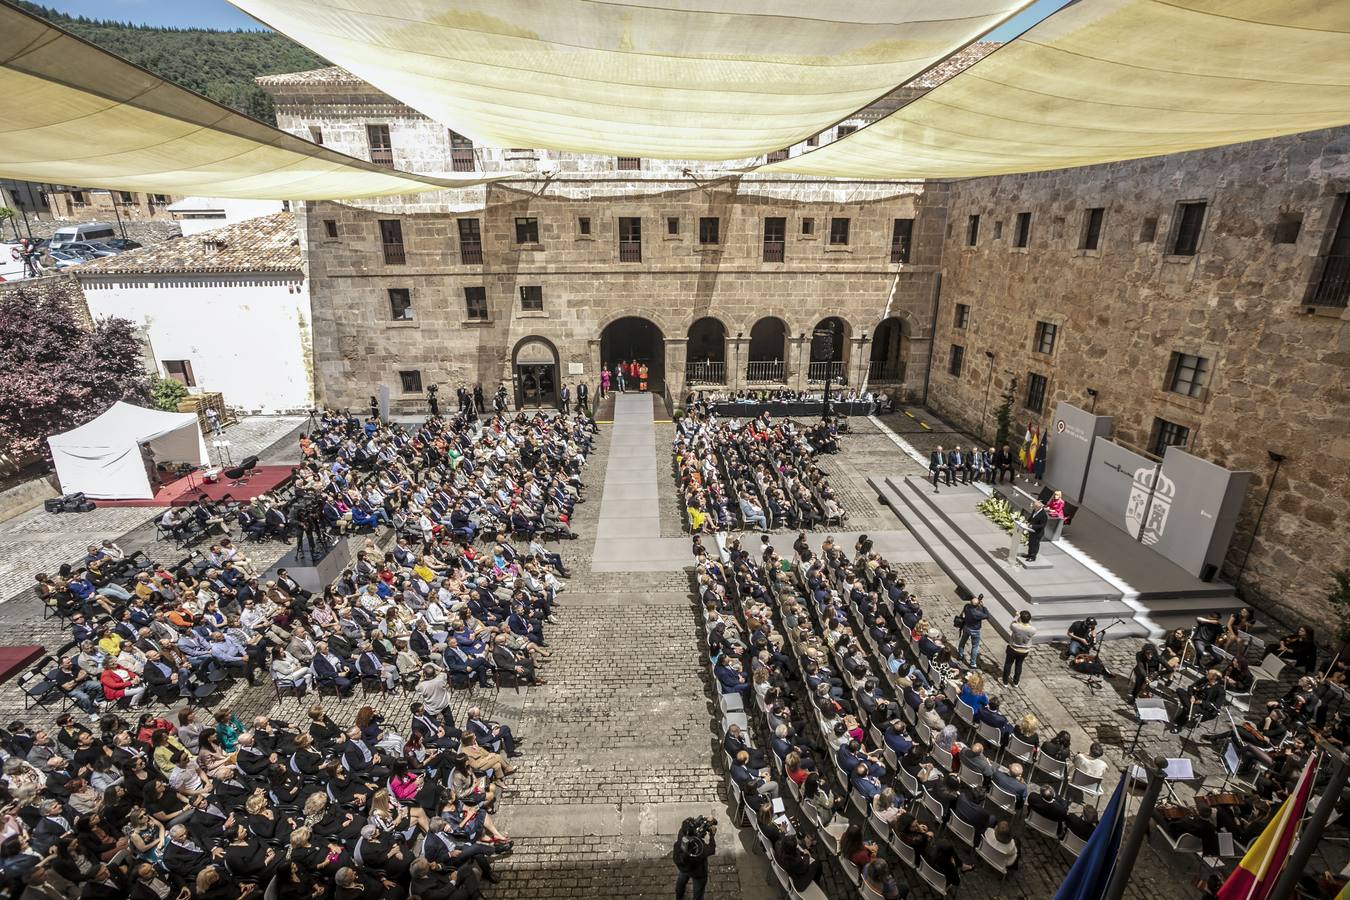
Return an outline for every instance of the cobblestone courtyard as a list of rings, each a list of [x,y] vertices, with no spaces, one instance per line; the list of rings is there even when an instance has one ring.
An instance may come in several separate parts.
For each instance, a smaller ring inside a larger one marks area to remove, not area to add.
[[[548,684],[505,692],[480,688],[459,693],[456,714],[478,704],[526,740],[520,773],[509,781],[498,821],[517,843],[489,897],[546,900],[557,898],[650,898],[670,896],[674,872],[668,856],[675,831],[685,816],[714,813],[722,823],[708,894],[714,900],[777,898],[759,847],[729,825],[711,685],[703,660],[700,623],[693,606],[688,569],[648,572],[591,571],[608,469],[651,464],[642,456],[611,452],[611,427],[603,428],[585,473],[587,500],[573,518],[578,538],[558,546],[572,575],[558,605],[560,622],[545,632],[552,655],[542,668]],[[30,513],[0,525],[0,623],[9,642],[58,646],[67,639],[52,619],[44,621],[29,586],[33,572],[78,557],[89,541],[119,535],[125,549],[145,548],[151,558],[178,559],[184,554],[154,541],[153,519],[159,509],[108,509],[72,517]],[[1077,750],[1099,740],[1113,765],[1121,765],[1134,729],[1119,679],[1093,693],[1065,668],[1054,648],[1042,646],[1032,656],[1020,688],[1001,688],[1005,709],[1033,711],[1049,728],[1069,730]],[[865,485],[866,476],[920,471],[888,432],[857,418],[840,454],[821,460],[850,516],[847,531],[896,532],[902,528]],[[1004,880],[982,867],[967,875],[960,891],[966,896],[1051,898],[1071,860],[1059,847],[1027,833],[1019,871]],[[1189,885],[1199,874],[1196,859],[1145,848],[1127,897],[1195,897]],[[949,622],[959,605],[952,583],[922,553],[907,553],[898,561],[932,619]],[[656,423],[655,446],[661,541],[684,541],[669,453],[673,425]],[[294,461],[297,419],[242,422],[233,438],[273,462]],[[243,716],[262,712],[296,720],[306,706],[293,699],[278,700],[270,686],[239,683],[224,701]],[[396,692],[325,703],[334,719],[345,726],[364,702],[376,706],[396,731],[407,728],[409,696]],[[1139,754],[1192,755],[1203,774],[1218,771],[1208,746],[1185,745],[1155,729],[1144,732]],[[53,717],[40,710],[24,711],[22,694],[12,682],[0,689],[0,716],[48,725]],[[1115,671],[1128,672],[1137,643],[1109,644],[1103,657]],[[857,896],[833,863],[827,868],[826,893],[837,900]],[[1005,650],[1000,637],[989,633],[982,649],[982,668],[993,673]],[[247,550],[262,570],[287,549],[274,544],[250,544]],[[921,451],[934,432],[903,435]],[[933,896],[916,878],[910,878],[911,896]]]

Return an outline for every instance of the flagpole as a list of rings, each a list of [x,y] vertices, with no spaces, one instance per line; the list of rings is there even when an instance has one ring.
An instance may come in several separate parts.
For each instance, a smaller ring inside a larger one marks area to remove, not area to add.
[[[1153,758],[1150,765],[1141,767],[1148,773],[1148,782],[1130,830],[1121,849],[1103,900],[1121,900],[1135,861],[1147,835],[1150,817],[1165,782],[1166,759],[1160,756]],[[1129,778],[1131,765],[1127,762],[1124,777]]]
[[[1293,850],[1267,900],[1288,900],[1293,897],[1298,880],[1307,867],[1333,810],[1338,804],[1347,779],[1347,758],[1344,753],[1325,745],[1323,750],[1337,761],[1329,781],[1314,812],[1297,840]]]

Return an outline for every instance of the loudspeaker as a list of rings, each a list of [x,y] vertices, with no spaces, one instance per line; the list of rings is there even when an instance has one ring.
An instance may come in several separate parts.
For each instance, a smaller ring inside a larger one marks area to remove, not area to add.
[[[1204,582],[1211,582],[1217,574],[1218,568],[1215,564],[1207,564],[1202,567],[1202,570],[1200,576],[1200,580]]]
[[[956,592],[962,603],[966,603],[973,599],[974,595],[969,589],[962,585],[958,584],[956,587]]]
[[[1037,498],[1043,503],[1047,503],[1053,496],[1054,490],[1047,486],[1042,488]]]

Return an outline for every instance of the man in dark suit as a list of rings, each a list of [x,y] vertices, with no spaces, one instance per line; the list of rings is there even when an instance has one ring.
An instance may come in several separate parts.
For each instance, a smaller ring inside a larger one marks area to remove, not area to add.
[[[929,464],[929,470],[932,478],[935,494],[938,490],[938,479],[940,473],[943,477],[946,485],[951,487],[951,470],[948,464],[946,455],[939,445],[930,455]]]
[[[766,779],[759,774],[760,770],[751,769],[748,751],[742,751],[735,756],[730,771],[730,776],[734,783],[744,792],[748,785],[753,785],[759,795],[770,797],[778,796],[779,788],[775,782]]]
[[[986,829],[994,825],[996,821],[993,815],[984,809],[984,803],[987,796],[985,790],[979,786],[960,791],[951,809],[951,813],[973,827],[975,831],[977,844],[982,838]]]
[[[1030,795],[1027,801],[1029,809],[1057,824],[1061,824],[1066,820],[1068,811],[1068,802],[1066,798],[1057,798],[1053,787],[1047,784],[1042,786],[1040,793]]]
[[[492,656],[492,663],[497,669],[515,673],[518,677],[522,677],[531,685],[546,684],[545,679],[537,676],[533,662],[527,654],[516,654],[507,644],[507,638],[506,634],[499,634],[495,640]]]
[[[350,669],[338,656],[329,652],[329,646],[327,642],[319,642],[316,646],[316,652],[312,662],[312,668],[317,681],[320,686],[330,683],[336,686],[340,694],[347,694],[351,689]]]
[[[169,873],[187,881],[194,880],[199,872],[211,864],[214,858],[224,857],[224,851],[217,848],[209,851],[205,850],[191,839],[185,826],[180,824],[172,827],[169,831],[169,841],[162,852],[162,861]]]
[[[171,699],[188,694],[187,685],[179,685],[179,673],[162,661],[157,650],[152,649],[146,652],[146,661],[141,675],[149,693],[160,702],[169,703]]]
[[[1029,790],[1023,775],[1024,771],[1021,763],[1013,762],[1005,773],[1002,769],[995,769],[992,778],[993,783],[1006,792],[1016,797],[1016,808],[1020,809],[1026,804]]]
[[[388,777],[389,771],[381,754],[375,752],[362,740],[360,728],[353,726],[348,732],[348,739],[341,752],[340,759],[342,767],[355,779],[382,779]]]
[[[1022,555],[1029,562],[1034,561],[1037,557],[1042,537],[1048,522],[1048,514],[1042,503],[1038,500],[1034,500],[1031,511],[1028,516],[1028,524],[1030,528],[1030,532],[1028,536],[1027,553]]]
[[[949,452],[947,460],[949,469],[954,476],[959,475],[963,479],[961,484],[969,484],[969,460],[967,456],[961,449],[958,444]]]

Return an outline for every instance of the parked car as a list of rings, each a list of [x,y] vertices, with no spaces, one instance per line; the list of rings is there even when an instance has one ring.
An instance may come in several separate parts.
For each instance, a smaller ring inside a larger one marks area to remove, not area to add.
[[[58,269],[63,269],[82,264],[89,261],[89,258],[75,253],[70,253],[63,250],[49,250],[48,253],[54,266]]]
[[[116,255],[120,252],[110,248],[100,248],[97,242],[79,241],[72,241],[65,244],[59,248],[61,251],[78,254],[89,259],[105,257]]]
[[[98,241],[98,243],[106,245],[120,251],[124,251],[141,248],[142,244],[133,240],[122,238],[111,238]]]
[[[95,249],[106,254],[117,255],[123,252],[120,248],[112,246],[108,241],[91,241],[87,243]]]

